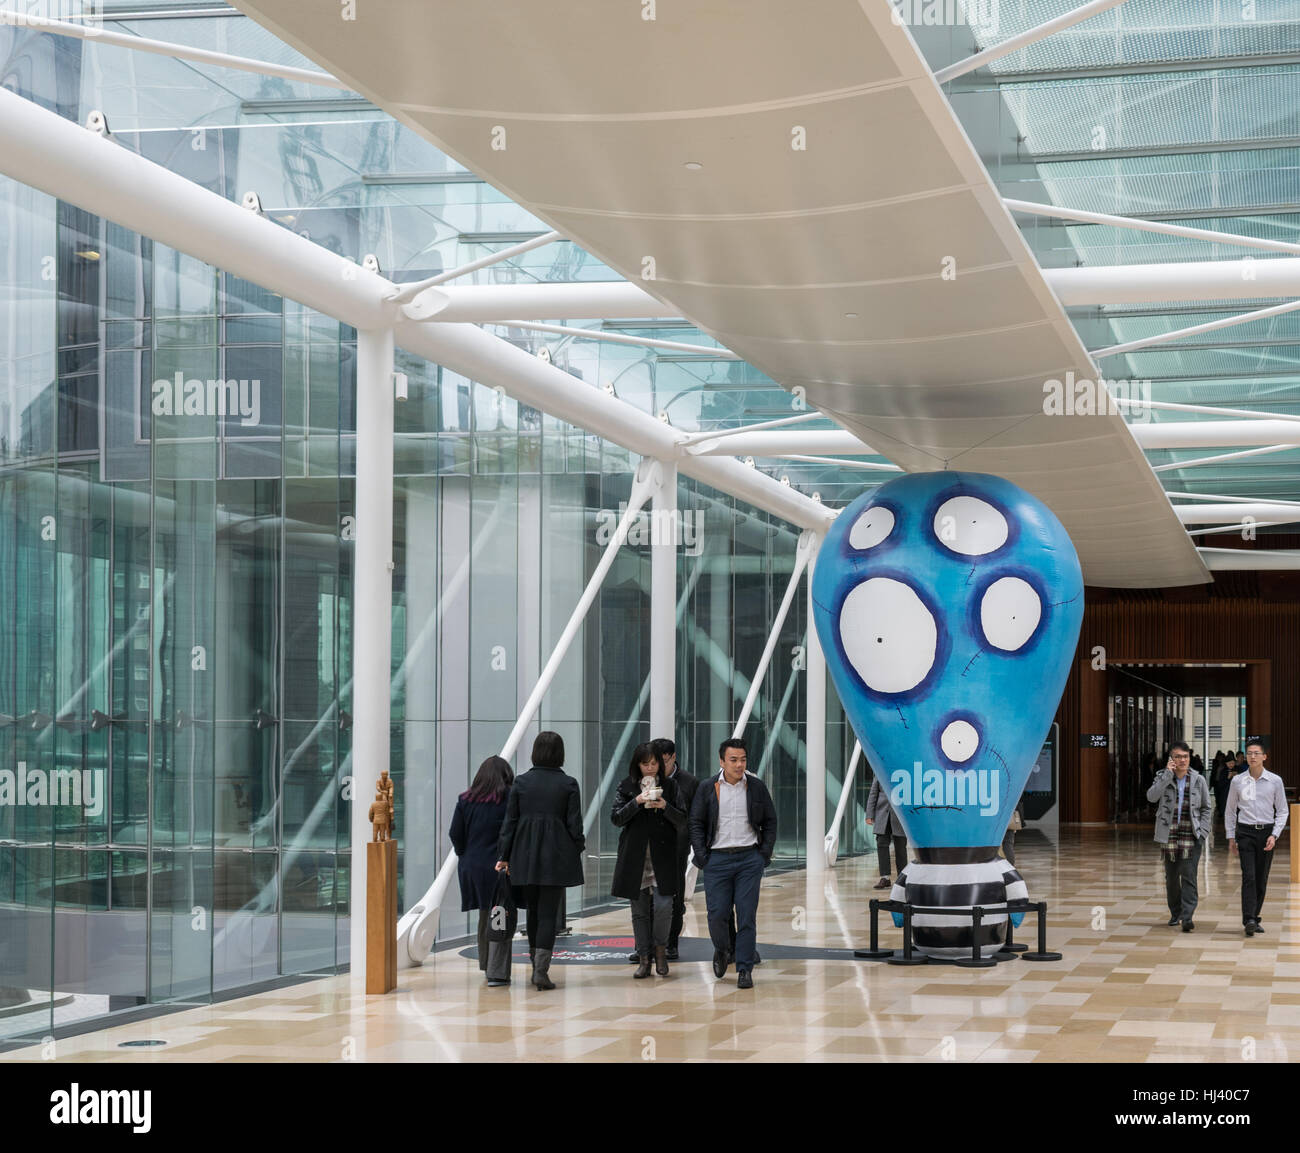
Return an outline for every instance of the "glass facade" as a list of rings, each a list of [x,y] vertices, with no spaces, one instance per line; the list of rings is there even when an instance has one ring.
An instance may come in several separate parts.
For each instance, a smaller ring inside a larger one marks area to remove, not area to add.
[[[148,1003],[198,1001],[287,975],[335,972],[348,961],[355,333],[337,322],[30,188],[0,178],[0,882],[0,1037],[34,1034]],[[397,408],[395,444],[392,758],[403,908],[422,895],[446,855],[451,809],[481,760],[500,748],[612,531],[636,462],[626,451],[398,350],[410,397]],[[118,143],[234,201],[253,188],[273,220],[357,261],[370,252],[394,281],[416,281],[543,230],[536,220],[360,99],[297,84],[0,25],[0,83],[76,122],[103,109]],[[795,559],[795,529],[694,482],[680,482],[677,738],[686,770],[707,774],[746,693]],[[616,846],[605,797],[648,727],[649,535],[637,526],[541,709],[541,723],[562,733],[589,817],[587,885],[569,894],[569,912],[606,902]],[[699,356],[512,332],[508,337],[571,372],[577,387],[612,387],[621,399],[688,429],[727,426],[790,414],[790,396],[750,367],[713,356],[708,337],[668,321],[634,331],[702,343]],[[751,761],[772,787],[780,815],[779,861],[803,858],[805,601],[795,600],[750,727]],[[164,38],[281,63],[305,62],[244,17],[168,18]],[[611,272],[566,242],[475,274],[478,281],[611,279]],[[791,483],[837,504],[860,491],[861,479],[824,465],[785,465]],[[832,689],[827,815],[851,748]],[[871,847],[861,807],[870,778],[862,773],[840,838],[841,855]],[[442,910],[442,940],[470,931],[453,893]],[[160,37],[156,22],[137,17],[109,26]]]
[[[1007,198],[1294,244],[1300,222],[1300,148],[1295,111],[1300,94],[1300,32],[1294,0],[1132,0],[1048,36],[946,85],[952,105],[1000,192]],[[1102,358],[1098,366],[1108,380],[1144,382],[1153,402],[1241,408],[1292,417],[1300,413],[1300,318],[1284,313]],[[1276,259],[1281,255],[1224,242],[1035,216],[1022,222],[1025,237],[1042,267],[1148,265],[1200,261]],[[1287,303],[1288,297],[1258,299],[1114,303],[1067,310],[1086,347],[1095,351]],[[1168,491],[1300,499],[1300,449],[1292,449],[1181,470],[1175,466],[1209,456],[1205,449],[1153,449],[1148,456]],[[913,32],[932,65],[939,67],[1079,8],[1079,0],[963,0],[963,9],[988,18],[948,28],[914,27]],[[1153,422],[1217,419],[1214,414],[1152,410],[1143,417]],[[1261,533],[1283,533],[1287,527],[1261,527]]]

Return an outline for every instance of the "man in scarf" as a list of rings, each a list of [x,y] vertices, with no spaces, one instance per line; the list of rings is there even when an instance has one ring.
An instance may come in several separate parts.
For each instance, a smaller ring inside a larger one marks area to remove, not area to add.
[[[1191,749],[1185,742],[1172,743],[1166,768],[1157,775],[1147,794],[1148,801],[1157,805],[1154,840],[1161,849],[1165,869],[1167,901],[1171,916],[1168,924],[1173,927],[1181,922],[1183,933],[1195,930],[1193,917],[1198,901],[1197,873],[1203,846],[1210,833],[1213,810],[1208,786],[1203,775],[1190,770]]]

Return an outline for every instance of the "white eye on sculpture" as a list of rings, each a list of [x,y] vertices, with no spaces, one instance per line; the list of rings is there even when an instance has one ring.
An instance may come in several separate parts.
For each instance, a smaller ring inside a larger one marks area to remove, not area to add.
[[[1009,535],[1009,528],[1006,519],[1000,511],[987,502],[973,496],[956,496],[942,503],[935,515],[933,525],[934,531],[940,542],[953,551],[965,556],[979,556],[994,552],[1005,543]]]
[[[895,517],[889,509],[883,506],[874,506],[864,511],[855,522],[850,531],[849,538],[850,547],[854,549],[866,549],[879,544],[889,536],[895,526]]]
[[[980,741],[978,731],[966,720],[957,720],[947,724],[940,737],[940,746],[945,756],[955,763],[962,763],[970,759],[978,749]]]
[[[983,634],[990,644],[1004,651],[1017,651],[1033,636],[1043,613],[1041,599],[1032,585],[1018,577],[1003,577],[993,582],[985,592],[980,605],[980,617]]]
[[[933,615],[913,589],[898,580],[880,577],[869,579],[858,585],[845,598],[839,622],[840,635],[846,657],[868,688],[881,693],[906,692],[922,682],[934,665],[938,642],[938,629]]]

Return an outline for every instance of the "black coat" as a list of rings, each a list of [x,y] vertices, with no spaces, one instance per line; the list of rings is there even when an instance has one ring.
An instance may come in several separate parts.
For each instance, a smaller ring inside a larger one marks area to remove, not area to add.
[[[507,811],[508,797],[496,803],[468,801],[462,796],[457,802],[450,830],[450,839],[458,857],[458,876],[462,898],[462,911],[491,907],[496,879],[495,868],[500,833]]]
[[[614,825],[621,827],[617,859],[611,892],[613,896],[634,899],[639,895],[648,845],[655,876],[655,884],[661,894],[674,895],[677,890],[679,854],[678,833],[687,823],[687,814],[675,776],[663,782],[663,798],[667,807],[663,809],[647,809],[635,801],[640,789],[639,779],[624,778],[615,795],[611,815]]]
[[[582,855],[585,845],[578,783],[561,769],[536,766],[516,778],[509,796],[506,817],[502,826],[497,857],[508,862],[513,884],[569,887],[583,884]]]
[[[670,780],[677,785],[682,801],[682,807],[688,819],[683,823],[678,836],[679,872],[683,872],[691,850],[689,824],[689,816],[700,782],[690,774],[684,771],[679,764]]]
[[[717,783],[721,778],[720,771],[718,776],[701,783],[692,806],[689,819],[690,837],[696,865],[701,868],[707,863],[710,849],[717,837],[718,810]],[[775,848],[777,816],[773,801],[765,785],[756,775],[747,772],[745,777],[748,820],[759,836],[757,848],[765,864],[769,864]]]

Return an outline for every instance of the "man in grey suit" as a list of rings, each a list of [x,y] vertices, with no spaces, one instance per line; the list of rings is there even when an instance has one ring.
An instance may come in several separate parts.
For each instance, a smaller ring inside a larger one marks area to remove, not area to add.
[[[1191,750],[1185,742],[1172,743],[1166,768],[1157,775],[1147,794],[1148,801],[1157,805],[1154,839],[1162,851],[1165,871],[1167,901],[1171,916],[1168,924],[1173,927],[1181,922],[1183,932],[1194,931],[1193,915],[1198,903],[1197,873],[1202,850],[1211,830],[1213,807],[1205,777],[1190,770]]]
[[[890,804],[887,787],[882,784],[882,778],[878,773],[874,779],[868,795],[867,806],[867,824],[872,827],[876,837],[881,878],[873,888],[880,890],[891,888],[890,857],[890,843],[892,839],[897,872],[901,873],[907,862],[906,850],[907,846],[906,835]]]

